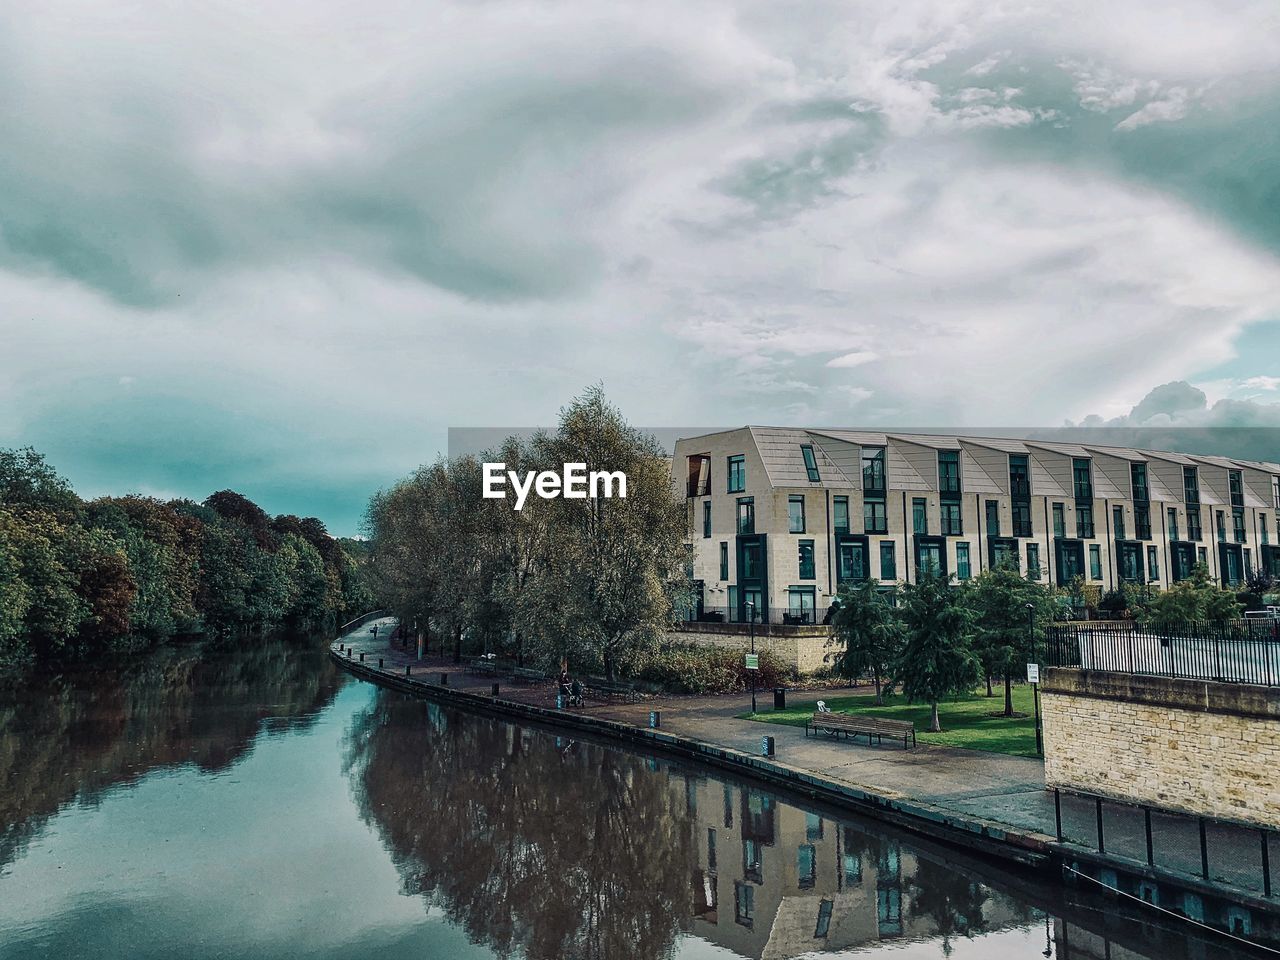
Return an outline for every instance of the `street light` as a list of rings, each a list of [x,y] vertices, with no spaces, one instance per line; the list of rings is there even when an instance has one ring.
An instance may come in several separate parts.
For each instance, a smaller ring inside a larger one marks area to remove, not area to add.
[[[1038,682],[1032,682],[1035,723],[1036,747],[1037,756],[1043,756],[1043,748],[1041,724],[1038,694]],[[1035,648],[1034,616],[1035,605],[1027,602],[1026,607],[1028,614],[1028,639],[1030,655],[1030,662],[1036,663]],[[1036,676],[1038,681],[1038,668]]]
[[[744,603],[749,610],[750,629],[750,653],[755,654],[754,641],[754,622],[756,613],[755,608],[755,601],[748,600]],[[757,705],[756,700],[756,670],[748,670],[751,679],[752,715],[756,712]]]

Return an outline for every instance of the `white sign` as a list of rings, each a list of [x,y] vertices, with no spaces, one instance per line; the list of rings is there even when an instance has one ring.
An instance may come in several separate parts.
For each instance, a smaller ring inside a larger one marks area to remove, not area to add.
[[[1027,682],[1031,684],[1039,684],[1039,665],[1036,663],[1027,663]]]
[[[759,654],[745,654],[745,665],[747,670],[758,670],[759,666]]]

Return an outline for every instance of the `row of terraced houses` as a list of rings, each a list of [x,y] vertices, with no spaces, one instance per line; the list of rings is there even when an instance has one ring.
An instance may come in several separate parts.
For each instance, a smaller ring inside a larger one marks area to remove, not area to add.
[[[1201,562],[1223,585],[1238,586],[1260,570],[1280,577],[1280,464],[1087,444],[993,438],[750,426],[677,441],[672,474],[688,499],[694,573],[700,591],[692,617],[744,621],[751,608],[766,623],[813,623],[820,619],[842,583],[874,580],[886,585],[918,578],[928,569],[963,581],[999,564],[1015,564],[1027,576],[1064,586],[1077,578],[1106,590],[1126,584],[1161,587],[1184,578]]]

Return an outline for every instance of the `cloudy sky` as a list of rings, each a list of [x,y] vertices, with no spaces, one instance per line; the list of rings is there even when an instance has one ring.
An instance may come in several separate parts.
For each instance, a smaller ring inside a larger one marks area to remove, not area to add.
[[[29,3],[0,3],[0,446],[35,444],[87,495],[126,491],[194,497],[231,485],[277,512],[317,513],[338,532],[355,533],[367,494],[443,450],[448,426],[544,424],[580,388],[598,379],[632,421],[642,424],[1034,425],[1126,416],[1156,385],[1185,380],[1206,396],[1171,413],[1200,421],[1280,425],[1280,16],[1274,0],[923,0],[610,3],[606,0],[125,3],[49,0],[34,17]]]

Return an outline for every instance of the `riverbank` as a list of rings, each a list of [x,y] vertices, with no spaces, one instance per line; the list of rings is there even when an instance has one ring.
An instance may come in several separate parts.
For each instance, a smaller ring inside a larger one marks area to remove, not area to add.
[[[1228,857],[1210,883],[1197,880],[1191,862],[1185,873],[1175,873],[1057,838],[1053,792],[1044,789],[1042,760],[920,744],[913,749],[805,736],[804,729],[777,724],[761,724],[739,717],[744,708],[742,697],[658,697],[638,704],[592,703],[581,709],[556,709],[553,686],[514,687],[503,677],[495,696],[492,677],[470,676],[459,666],[435,656],[419,661],[413,654],[388,643],[391,620],[364,625],[336,641],[331,654],[350,672],[385,686],[447,702],[475,712],[548,725],[586,737],[618,740],[747,775],[768,784],[857,812],[1006,863],[1060,877],[1064,866],[1125,873],[1130,878],[1190,890],[1274,914],[1277,904],[1234,884]],[[1063,836],[1086,836],[1094,814],[1093,805],[1073,797],[1062,804]],[[1110,849],[1126,849],[1111,838],[1134,830],[1131,824],[1108,825]],[[775,756],[761,756],[762,735],[774,736]],[[649,727],[650,711],[660,711],[660,728]]]

